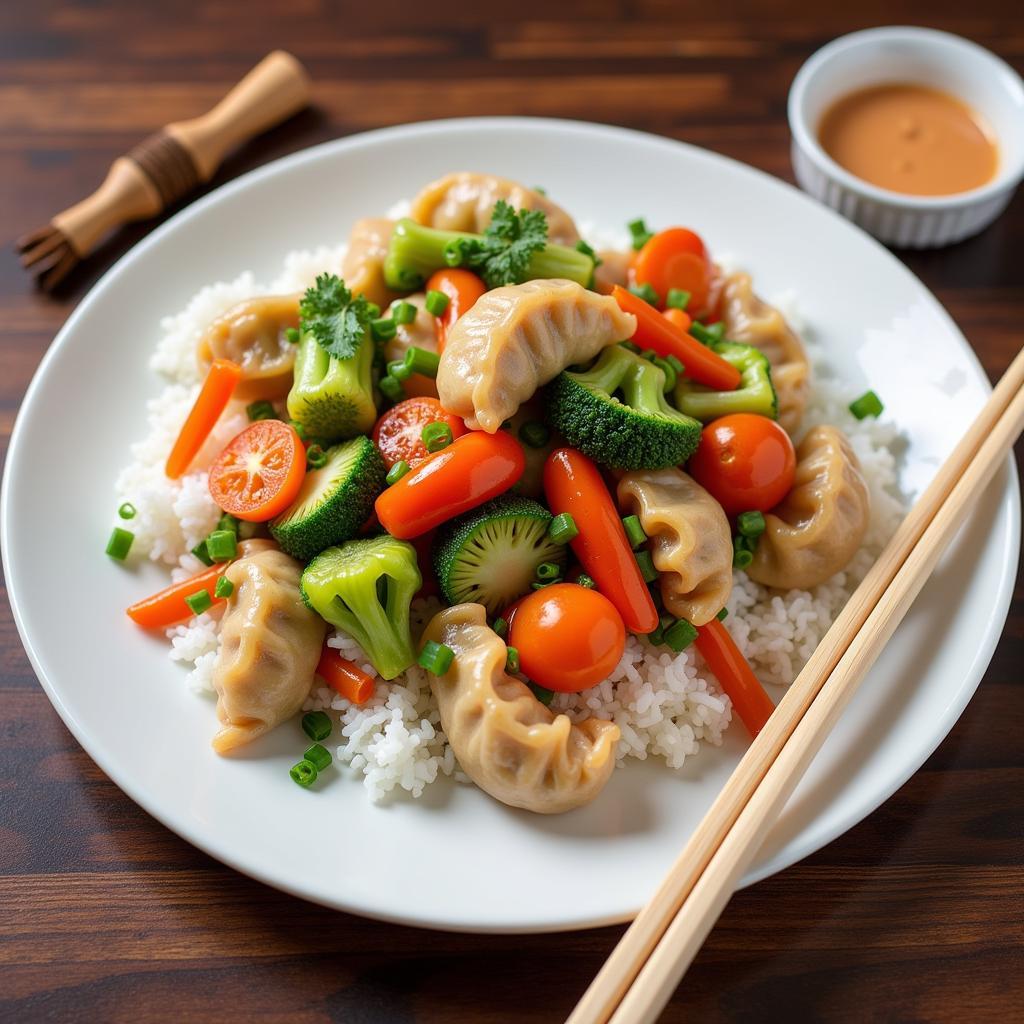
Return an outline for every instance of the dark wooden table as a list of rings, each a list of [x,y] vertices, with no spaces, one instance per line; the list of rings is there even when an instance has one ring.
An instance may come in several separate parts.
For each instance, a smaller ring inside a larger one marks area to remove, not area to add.
[[[375,2],[366,6],[315,0],[220,0],[216,3],[32,2],[0,6],[0,223],[6,241],[92,190],[113,158],[164,121],[200,113],[271,47],[284,46],[304,60],[315,77],[317,107],[241,152],[224,167],[213,186],[266,160],[320,141],[385,124],[467,114],[557,115],[629,125],[704,145],[790,180],[785,100],[792,75],[812,50],[844,31],[890,22],[930,24],[969,36],[1024,68],[1024,17],[1017,2],[976,1],[951,18],[936,18],[931,2],[860,0],[852,17],[814,2],[767,4],[523,0],[493,15],[485,4]],[[0,622],[0,1021],[233,1021],[354,1022],[559,1021],[621,934],[618,928],[546,937],[470,937],[392,927],[320,909],[259,885],[208,859],[147,816],[106,779],[66,731],[36,682],[5,604]],[[736,896],[665,1015],[667,1021],[1010,1021],[1024,1007],[1024,672],[1024,594],[1019,583],[1005,633],[977,695],[950,736],[916,776],[865,822],[808,860]],[[1024,339],[1024,195],[983,235],[943,252],[900,254],[951,311],[995,379]],[[136,227],[117,236],[56,300],[35,294],[7,248],[0,256],[0,432],[4,449],[25,387],[51,338],[96,277],[145,231]]]

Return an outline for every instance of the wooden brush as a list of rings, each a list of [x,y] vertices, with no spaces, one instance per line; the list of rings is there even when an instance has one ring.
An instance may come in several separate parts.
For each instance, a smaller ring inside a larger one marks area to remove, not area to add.
[[[51,291],[111,230],[129,222],[153,217],[212,177],[229,150],[287,119],[309,104],[310,78],[298,60],[284,51],[274,51],[261,61],[209,112],[197,118],[169,124],[113,163],[103,183],[92,195],[54,217],[49,224],[21,237],[14,245],[24,267],[32,271],[40,288]]]

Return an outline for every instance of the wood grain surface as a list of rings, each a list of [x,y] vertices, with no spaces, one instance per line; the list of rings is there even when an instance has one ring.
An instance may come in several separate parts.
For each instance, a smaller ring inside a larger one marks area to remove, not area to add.
[[[700,5],[657,0],[522,0],[514,5],[298,0],[7,2],[0,4],[0,227],[0,444],[5,448],[25,388],[51,338],[95,279],[149,227],[132,227],[111,240],[56,299],[34,294],[6,243],[94,189],[113,158],[165,121],[201,113],[269,49],[284,46],[305,62],[315,78],[316,107],[230,158],[210,187],[273,158],[317,142],[381,125],[463,114],[551,114],[628,125],[700,144],[791,180],[784,101],[793,74],[812,50],[845,31],[886,23],[927,24],[964,34],[1024,69],[1024,10],[1016,0],[949,5],[903,0],[862,0],[856,5],[736,0]],[[0,611],[0,1021],[130,1021],[453,1022],[562,1020],[621,932],[619,928],[539,937],[477,937],[432,933],[365,921],[298,901],[233,873],[165,830],[113,786],[72,739],[37,684],[4,602]],[[928,763],[870,818],[805,862],[736,895],[664,1016],[666,1021],[1019,1021],[1024,999],[1024,598],[1018,569],[1017,591],[1002,640],[972,704]],[[1001,373],[1024,339],[1024,196],[1018,196],[1001,220],[977,238],[937,253],[898,253],[944,303],[967,335],[991,378]]]

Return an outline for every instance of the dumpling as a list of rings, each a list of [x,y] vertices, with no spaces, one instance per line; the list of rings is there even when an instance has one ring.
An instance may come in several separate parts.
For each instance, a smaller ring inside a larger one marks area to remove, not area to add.
[[[641,470],[624,473],[617,486],[619,505],[627,514],[636,514],[651,542],[652,562],[659,572],[662,598],[667,610],[699,627],[715,617],[728,600],[732,584],[733,547],[729,521],[719,503],[690,476],[675,467],[659,470]]]
[[[797,463],[794,484],[786,498],[765,516],[766,529],[758,542],[753,561],[746,571],[752,579],[765,585],[782,589],[807,589],[822,583],[846,567],[860,546],[868,525],[870,513],[869,493],[856,456],[845,436],[834,426],[822,425],[811,429],[796,449]]]
[[[546,214],[549,241],[573,247],[580,237],[574,223],[567,213],[539,192],[497,176],[473,172],[455,172],[425,186],[412,202],[410,217],[421,224],[438,229],[482,233],[490,223],[494,207],[500,198],[516,209],[539,209]]]
[[[636,317],[621,310],[614,299],[591,292],[572,281],[561,279],[541,279],[491,290],[481,297],[449,331],[436,382],[442,405],[451,413],[462,416],[470,428],[495,433],[535,391],[569,365],[586,362],[608,345],[630,338],[636,328]]]
[[[416,347],[433,352],[437,351],[437,343],[435,322],[436,318],[425,309],[425,293],[421,292],[405,296],[402,300],[415,306],[417,311],[415,319],[410,324],[397,324],[395,336],[385,343],[385,357],[389,361],[402,359],[409,347]],[[388,316],[392,315],[389,309]]]
[[[603,294],[610,294],[615,284],[626,288],[629,283],[629,271],[632,254],[628,252],[613,250],[601,250],[597,253],[601,262],[597,265],[594,271],[594,283],[596,290]]]
[[[355,294],[361,293],[383,309],[399,294],[387,288],[384,280],[383,267],[394,225],[394,221],[384,218],[365,218],[356,222],[352,230],[347,250],[343,259],[341,275],[347,287]]]
[[[296,295],[256,297],[239,303],[212,322],[200,338],[197,348],[197,359],[200,371],[204,376],[213,360],[219,358],[229,359],[241,366],[244,375],[235,390],[235,397],[245,400],[284,398],[291,386],[296,347],[286,337],[286,330],[298,327],[300,295]]]
[[[213,672],[213,683],[218,695],[217,714],[222,726],[211,742],[216,752],[223,755],[261,736],[298,712],[310,691],[326,631],[326,622],[304,605],[299,588],[302,565],[267,542],[251,543],[224,573],[235,586],[223,618],[219,649]]]
[[[462,769],[488,794],[506,804],[545,814],[561,813],[588,803],[601,791],[615,766],[615,748],[621,732],[613,722],[592,718],[574,726],[565,714],[556,715],[539,702],[525,684],[505,672],[507,645],[487,626],[485,608],[477,604],[462,604],[440,611],[428,624],[422,640],[446,644],[456,656],[444,676],[431,676],[431,686],[438,702],[442,726]]]
[[[725,336],[731,340],[753,345],[763,351],[771,364],[772,381],[778,398],[778,421],[791,435],[798,429],[806,403],[810,372],[807,358],[800,340],[777,309],[765,303],[753,293],[750,275],[743,273],[733,273],[724,280],[721,299],[722,319],[725,325]]]

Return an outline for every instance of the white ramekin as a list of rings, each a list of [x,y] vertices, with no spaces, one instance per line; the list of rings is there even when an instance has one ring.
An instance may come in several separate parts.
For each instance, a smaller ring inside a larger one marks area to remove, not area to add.
[[[836,39],[812,55],[796,75],[788,96],[788,118],[792,136],[792,160],[797,181],[806,191],[888,244],[914,248],[937,247],[956,242],[982,230],[1004,210],[1024,174],[1024,82],[1010,66],[980,46],[951,34],[928,29],[897,26],[860,31]],[[860,88],[892,82],[908,82],[938,88],[962,99],[986,119],[999,140],[999,165],[994,179],[977,189],[946,196],[910,196],[875,186],[849,173],[824,152],[817,138],[818,123],[826,109],[840,97]]]

